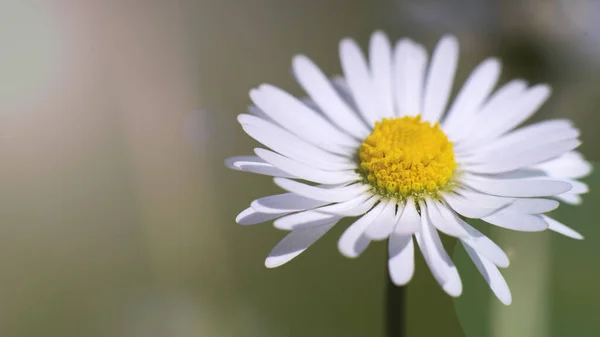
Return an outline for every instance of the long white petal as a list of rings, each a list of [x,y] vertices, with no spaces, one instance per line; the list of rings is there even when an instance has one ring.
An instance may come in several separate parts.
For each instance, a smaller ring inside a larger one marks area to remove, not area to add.
[[[465,244],[467,244],[477,251],[477,253],[485,257],[499,267],[504,268],[509,267],[509,259],[506,253],[496,244],[490,239],[458,217],[456,217],[461,226],[471,235],[469,237],[460,239]]]
[[[366,134],[365,136],[359,139],[362,139],[371,132],[370,128],[367,125],[365,121],[361,119],[358,110],[358,108],[355,103],[352,94],[345,78],[341,75],[334,75],[330,80],[335,90],[339,95],[342,100],[349,106],[352,111],[364,126]]]
[[[587,161],[583,157],[578,151],[571,151],[551,160],[535,165],[534,168],[544,171],[549,175],[556,178],[568,178],[575,179],[584,177],[590,174],[592,170],[592,165]]]
[[[549,212],[555,209],[559,206],[559,202],[555,200],[546,199],[530,198],[524,199],[517,199],[510,205],[503,209],[503,211],[514,213],[537,214]]]
[[[335,225],[337,221],[323,226],[298,229],[291,232],[282,239],[273,249],[270,253],[265,262],[265,266],[268,268],[274,268],[282,265],[288,262],[300,254],[320,238],[330,229]]]
[[[427,200],[427,212],[430,220],[433,225],[438,230],[445,234],[455,237],[468,237],[469,235],[467,231],[458,223],[450,210],[440,203],[432,200]]]
[[[386,204],[380,215],[373,221],[365,231],[366,236],[373,240],[382,240],[387,238],[391,233],[393,231],[396,224],[395,212],[396,210],[396,201],[386,201],[385,204]]]
[[[366,193],[353,199],[343,202],[325,206],[316,209],[321,212],[339,215],[351,217],[354,216],[358,216],[363,214],[370,210],[373,206],[373,205],[379,201],[380,197],[370,193]]]
[[[315,210],[309,210],[301,212],[287,215],[278,219],[274,221],[274,227],[284,230],[294,230],[302,228],[315,227],[327,224],[337,220],[341,219],[341,216],[319,212]]]
[[[470,164],[464,165],[466,171],[475,173],[492,174],[512,171],[534,165],[561,155],[578,147],[581,143],[579,140],[571,139],[549,143],[534,149],[522,151],[516,151],[512,153],[507,152],[495,158],[484,163]]]
[[[472,176],[474,175],[463,175],[460,180],[465,184],[478,191],[498,196],[515,197],[540,197],[557,195],[571,190],[571,185],[566,182],[556,180],[544,179],[494,179]]]
[[[565,193],[555,196],[555,197],[561,201],[571,205],[578,205],[582,204],[583,200],[580,195],[574,194]]]
[[[388,267],[391,279],[393,283],[399,286],[405,285],[410,281],[414,274],[414,243],[411,235],[402,236],[395,233],[392,233],[389,239],[388,248],[389,254]]]
[[[254,116],[243,114],[238,116],[238,120],[242,125],[243,129],[253,138],[259,142],[284,156],[314,167],[326,170],[347,170],[356,169],[357,165],[351,159],[330,153],[322,149],[307,142],[284,129]]]
[[[360,48],[354,40],[345,38],[340,43],[339,50],[341,63],[345,78],[352,93],[354,100],[368,125],[373,126],[382,116],[378,110],[378,105],[375,99],[375,93],[365,58]]]
[[[516,109],[505,111],[501,119],[497,121],[494,125],[490,125],[489,133],[490,131],[490,136],[497,136],[505,133],[511,130],[532,116],[549,97],[551,93],[551,88],[545,84],[538,84],[528,89],[520,98],[516,103]]]
[[[323,184],[337,184],[353,182],[361,178],[354,171],[327,171],[318,169],[298,162],[270,151],[258,148],[254,151],[260,158],[292,176],[302,179]]]
[[[274,180],[275,184],[288,191],[304,197],[316,200],[332,202],[341,202],[353,199],[370,189],[370,185],[358,183],[346,186],[335,188],[324,188],[317,186],[308,185],[294,180],[283,178],[275,178]]]
[[[364,234],[364,232],[368,227],[381,213],[386,205],[386,203],[379,203],[378,205],[357,220],[350,226],[346,230],[339,239],[338,244],[338,248],[343,255],[350,258],[356,258],[365,250],[371,241]]]
[[[306,56],[300,55],[293,58],[293,66],[294,72],[299,83],[329,119],[335,124],[355,137],[362,139],[369,135],[370,132],[365,123],[360,119],[358,115],[340,96],[332,84],[317,66],[309,59]]]
[[[383,32],[377,31],[372,36],[370,42],[370,56],[369,58],[374,90],[375,95],[381,115],[385,117],[390,117],[394,116],[394,105],[392,89],[392,50],[390,42],[388,38]]]
[[[547,216],[543,215],[542,214],[542,218],[547,222],[549,226],[548,229],[549,229],[556,232],[571,238],[581,240],[585,238],[581,235],[581,234],[567,226],[556,220]]]
[[[454,264],[448,255],[443,246],[435,228],[431,225],[425,211],[422,206],[423,213],[421,217],[422,223],[422,231],[416,234],[417,241],[425,259],[437,281],[448,294],[454,297],[460,296],[462,292],[462,285],[460,277]]]
[[[494,293],[501,302],[506,305],[510,305],[512,301],[512,298],[510,290],[504,278],[499,271],[496,266],[485,258],[481,256],[474,250],[470,246],[463,243],[465,249],[477,268],[480,272]]]
[[[480,146],[486,142],[498,136],[489,132],[496,124],[501,123],[505,112],[516,108],[516,103],[520,97],[524,94],[527,87],[526,83],[522,80],[512,80],[504,85],[494,93],[490,98],[483,106],[478,114],[474,118],[473,125],[477,126],[468,137],[460,140],[456,145],[454,149],[455,153],[459,153],[473,147]]]
[[[421,221],[420,216],[413,199],[409,198],[406,202],[403,210],[396,215],[398,219],[394,231],[396,234],[401,236],[406,235],[410,235],[417,232],[421,231]]]
[[[501,209],[512,203],[514,200],[513,198],[503,197],[492,195],[474,190],[466,188],[461,188],[456,190],[456,194],[457,193],[466,198],[469,202],[474,204],[479,205],[485,208]]]
[[[525,149],[534,149],[548,143],[577,138],[581,132],[573,127],[570,121],[566,120],[548,120],[521,128],[509,133],[481,146],[477,147],[475,156],[468,157],[471,161],[475,161],[470,157],[476,157],[480,159],[493,158],[506,152],[514,153],[521,152]]]
[[[359,141],[337,129],[323,117],[296,98],[284,91],[271,85],[263,84],[257,89],[250,90],[250,96],[254,103],[259,107],[281,126],[305,140],[326,150],[343,155],[347,155],[351,153],[350,149],[359,145]]]
[[[311,199],[300,196],[293,193],[285,193],[283,194],[273,195],[260,198],[255,200],[251,203],[251,207],[256,210],[263,213],[275,213],[294,212],[322,206],[330,202],[325,202]]]
[[[443,129],[451,139],[456,139],[465,131],[464,126],[470,124],[474,117],[477,111],[488,97],[499,78],[501,66],[499,61],[494,58],[490,58],[483,61],[471,74],[457,95],[443,123]]]
[[[572,187],[568,192],[569,193],[580,194],[584,194],[589,192],[589,187],[584,183],[577,180],[569,179],[562,179],[563,182],[569,183]]]
[[[271,164],[265,161],[257,156],[237,156],[226,159],[225,164],[229,168],[241,171],[248,172],[265,175],[278,177],[295,178],[295,176],[279,169],[275,167]]]
[[[432,55],[431,63],[425,84],[422,119],[429,122],[434,123],[439,121],[449,100],[455,73],[457,68],[459,47],[456,37],[448,35],[441,38]]]
[[[249,207],[238,214],[235,220],[237,224],[244,225],[252,225],[265,222],[271,220],[275,219],[284,215],[288,213],[272,213],[268,214],[259,212],[251,207]]]
[[[509,213],[504,211],[500,211],[481,219],[496,226],[518,231],[531,232],[542,231],[548,229],[549,225],[544,220],[541,216],[532,214]]]
[[[461,215],[468,218],[481,218],[489,215],[497,211],[497,208],[487,207],[477,204],[470,202],[470,200],[464,197],[457,194],[446,193],[442,194],[444,199],[449,205],[452,209]]]
[[[328,204],[330,202],[311,199],[292,193],[285,193],[281,194],[271,195],[254,200],[249,206],[262,213],[279,213],[303,211],[304,210],[321,206]]]
[[[399,116],[414,116],[422,113],[422,100],[427,62],[427,53],[424,47],[408,39],[402,39],[396,44],[394,52],[394,62],[395,96],[397,108],[397,112]]]

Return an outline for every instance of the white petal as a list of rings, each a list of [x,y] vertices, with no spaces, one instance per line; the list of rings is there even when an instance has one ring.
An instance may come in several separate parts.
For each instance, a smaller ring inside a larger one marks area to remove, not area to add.
[[[518,100],[516,108],[512,110],[505,111],[503,119],[496,124],[490,126],[493,128],[488,131],[493,135],[500,135],[511,130],[526,120],[530,118],[549,97],[551,93],[551,88],[545,84],[538,84],[528,89],[526,93]]]
[[[378,205],[357,220],[350,226],[345,231],[340,238],[338,242],[338,248],[343,255],[349,258],[356,258],[365,250],[371,241],[364,235],[364,232],[368,227],[381,213],[386,205],[386,203],[379,203]]]
[[[372,208],[375,203],[379,201],[379,196],[374,196],[369,192],[352,199],[344,202],[343,202],[322,207],[319,208],[318,211],[326,213],[341,215],[346,216],[358,216],[363,214]]]
[[[555,197],[560,200],[568,204],[575,205],[580,205],[583,201],[580,195],[574,194],[565,193],[555,196]]]
[[[488,97],[499,78],[501,65],[497,59],[493,58],[489,58],[482,62],[471,74],[457,95],[443,123],[443,129],[450,138],[454,139],[464,133],[464,126],[470,124],[473,119],[477,111]]]
[[[529,214],[509,213],[504,211],[500,211],[481,219],[496,226],[518,231],[531,232],[542,231],[547,229],[548,225],[541,216]]]
[[[490,208],[498,210],[505,207],[513,202],[514,200],[513,198],[501,197],[465,188],[457,189],[456,192],[466,198],[469,202],[474,204],[479,205],[484,208]]]
[[[508,172],[504,172],[492,175],[488,175],[488,177],[492,177],[494,179],[547,179],[551,178],[543,172],[539,170],[530,168],[524,168]],[[480,176],[485,178],[485,175]],[[560,180],[559,178],[555,180]]]
[[[266,175],[278,177],[294,178],[295,176],[285,172],[275,167],[269,163],[260,158],[256,156],[237,156],[226,159],[225,164],[229,168],[241,171],[249,172]]]
[[[555,200],[545,199],[528,198],[526,199],[516,199],[512,204],[507,207],[503,209],[503,211],[513,213],[537,214],[549,212],[555,209],[559,206],[559,202]]]
[[[530,150],[544,145],[544,144],[556,142],[561,140],[574,139],[580,135],[580,131],[573,127],[569,121],[565,120],[549,120],[530,125],[516,130],[496,139],[488,144],[477,148],[477,156],[484,158],[492,158],[507,151],[512,152],[523,152],[524,149]]]
[[[455,217],[460,224],[470,235],[469,237],[460,239],[466,244],[467,244],[477,251],[477,253],[485,257],[499,267],[504,268],[509,267],[509,259],[505,252],[496,244],[490,239],[458,217]]]
[[[357,166],[350,158],[333,154],[322,149],[307,142],[284,129],[274,124],[261,119],[255,116],[245,114],[242,114],[237,117],[243,128],[250,136],[264,145],[285,156],[300,162],[323,169],[332,170],[342,170],[355,169]]]
[[[584,159],[580,153],[576,151],[570,151],[554,159],[535,165],[534,168],[544,171],[549,175],[556,178],[568,178],[575,179],[587,176],[592,170],[592,165]]]
[[[274,221],[274,226],[279,229],[286,230],[294,230],[302,228],[315,227],[327,224],[337,220],[341,219],[341,216],[319,212],[315,210],[310,210],[296,213],[282,217]]]
[[[505,112],[515,108],[519,97],[524,93],[527,87],[525,82],[521,80],[514,80],[507,83],[497,90],[483,106],[480,111],[473,120],[472,125],[477,126],[473,131],[468,138],[463,139],[454,147],[455,153],[459,153],[473,146],[479,146],[486,141],[498,136],[489,131],[497,124],[503,120]]]
[[[569,140],[574,140],[579,136],[580,132],[564,121],[548,121],[532,125],[528,127],[522,128],[501,137],[490,143],[477,148],[467,155],[461,154],[457,156],[461,162],[476,163],[484,163],[488,161],[494,161],[498,158],[507,159],[525,153],[536,152],[549,147],[553,144]],[[562,123],[567,124],[560,126],[555,125]]]
[[[325,171],[300,163],[278,154],[264,149],[255,149],[255,153],[264,160],[272,165],[294,177],[323,184],[338,184],[352,182],[361,178],[354,171]]]
[[[362,139],[369,135],[370,131],[357,114],[340,96],[331,83],[317,66],[311,60],[304,56],[300,55],[293,58],[293,66],[294,72],[299,83],[330,120],[339,127],[357,138]]]
[[[391,279],[393,283],[399,286],[406,285],[411,279],[414,274],[414,245],[412,237],[411,235],[404,236],[392,233],[389,239],[388,248],[389,254],[388,267]]]
[[[367,125],[365,121],[361,118],[358,112],[358,108],[355,103],[346,80],[343,76],[339,75],[331,77],[331,83],[335,90],[339,94],[341,99],[349,106],[351,110],[359,120],[365,129],[365,136],[359,139],[364,139],[369,133],[370,135],[371,129]]]
[[[378,105],[375,99],[375,94],[374,89],[363,53],[354,40],[348,39],[343,39],[340,43],[339,48],[341,63],[345,78],[352,93],[354,100],[368,125],[373,126],[382,116],[378,110]]]
[[[422,223],[422,231],[416,234],[417,242],[432,273],[445,292],[454,297],[460,296],[462,292],[462,284],[457,269],[446,252],[436,231],[430,223],[425,210],[421,207],[423,213],[421,217]]]
[[[433,53],[425,84],[422,119],[433,124],[439,121],[443,113],[450,96],[455,73],[457,68],[458,58],[458,40],[453,36],[448,35],[441,38]]]
[[[497,208],[486,207],[478,204],[473,203],[471,200],[459,195],[455,194],[448,193],[444,193],[443,196],[444,199],[449,205],[452,209],[461,215],[468,218],[481,218],[491,214],[497,211]]]
[[[317,186],[308,185],[294,180],[282,178],[275,178],[274,181],[277,185],[286,190],[310,199],[331,202],[341,202],[353,199],[370,189],[370,185],[358,183],[352,185],[336,188],[324,188]]]
[[[552,143],[548,143],[534,149],[521,151],[516,150],[512,152],[507,151],[484,163],[470,164],[464,165],[465,170],[471,172],[489,174],[507,172],[530,166],[553,158],[578,147],[582,142],[572,139],[570,140],[564,140]]]
[[[393,231],[398,235],[409,235],[421,231],[421,220],[414,201],[413,199],[409,198],[406,202],[405,206],[403,210],[397,214],[398,221]]]
[[[300,254],[325,234],[330,229],[334,226],[336,222],[326,225],[315,227],[298,229],[293,231],[283,238],[273,249],[270,253],[265,262],[265,266],[268,268],[274,268],[282,265],[288,262]]]
[[[581,235],[581,234],[567,226],[561,223],[554,219],[544,215],[542,215],[542,218],[547,222],[549,226],[548,229],[549,229],[556,232],[571,238],[581,240],[585,238]]]
[[[237,224],[244,225],[252,225],[265,222],[271,220],[275,219],[282,216],[287,213],[270,213],[272,214],[261,213],[250,207],[238,214],[235,220]]]
[[[469,235],[465,229],[457,222],[453,214],[453,212],[446,208],[446,206],[441,204],[441,203],[430,200],[427,200],[427,210],[429,218],[432,224],[440,231],[445,234],[455,237],[468,237]]]
[[[267,114],[258,107],[255,105],[250,105],[248,108],[248,112],[249,112],[253,115],[262,119],[266,121],[268,121],[272,123],[277,123],[271,119]]]
[[[263,213],[280,213],[300,211],[317,207],[330,203],[327,202],[315,200],[300,196],[293,193],[285,193],[283,194],[273,195],[260,198],[251,202],[251,207],[256,210]]]
[[[415,233],[415,238],[425,260],[437,282],[442,286],[446,282],[448,278],[444,271],[444,264],[439,252],[431,238],[431,232],[436,230],[432,228],[427,223],[425,211],[422,218],[422,231],[418,233]]]
[[[469,246],[463,243],[463,245],[468,254],[494,293],[501,302],[506,305],[510,305],[512,301],[512,298],[510,290],[505,280],[495,265],[493,264],[485,258],[481,256]]]
[[[563,193],[568,191],[572,188],[570,184],[562,181],[545,179],[490,179],[466,174],[461,177],[462,182],[472,188],[482,192],[494,195],[512,197],[538,197],[551,196]]]
[[[395,45],[394,58],[395,98],[399,116],[416,116],[422,112],[422,101],[427,61],[427,53],[424,47],[407,39],[402,39]]]
[[[589,188],[588,188],[587,184],[584,183],[576,180],[570,179],[563,179],[561,180],[567,183],[569,183],[572,187],[568,192],[568,193],[577,194],[583,194],[589,192]]]
[[[288,93],[278,88],[271,85],[263,84],[258,89],[250,90],[250,96],[254,103],[259,107],[281,126],[305,140],[317,146],[329,151],[343,155],[347,155],[353,152],[349,149],[359,145],[359,141],[340,131],[330,124],[326,119],[294,97]]]
[[[386,204],[381,213],[369,226],[365,231],[366,236],[373,240],[382,240],[387,238],[391,233],[393,231],[396,224],[395,212],[396,210],[396,201],[386,201],[385,204]]]
[[[370,41],[370,55],[369,59],[375,95],[381,115],[388,117],[394,116],[394,106],[392,90],[392,53],[390,41],[386,35],[382,32],[378,31],[373,34]]]

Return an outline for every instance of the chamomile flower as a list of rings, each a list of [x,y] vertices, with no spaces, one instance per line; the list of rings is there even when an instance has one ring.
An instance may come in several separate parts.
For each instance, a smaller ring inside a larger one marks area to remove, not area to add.
[[[437,45],[429,61],[425,47],[404,38],[393,46],[382,32],[377,32],[371,37],[368,61],[354,40],[342,39],[339,50],[344,76],[330,79],[306,56],[296,56],[293,60],[293,73],[309,98],[299,99],[273,85],[263,84],[249,93],[253,103],[249,114],[239,115],[238,120],[246,133],[269,149],[256,148],[255,155],[229,158],[226,163],[231,168],[275,177],[274,182],[287,192],[254,200],[235,220],[243,226],[274,220],[275,227],[290,231],[265,259],[267,268],[278,267],[299,255],[345,217],[357,217],[338,240],[338,247],[342,254],[351,258],[358,257],[372,241],[388,240],[390,278],[399,286],[407,284],[413,276],[415,245],[419,248],[434,277],[449,295],[460,296],[462,285],[458,271],[442,245],[439,233],[458,238],[496,296],[505,304],[511,304],[511,293],[499,269],[509,266],[509,259],[502,249],[468,223],[468,219],[479,219],[496,226],[519,231],[541,231],[549,229],[574,238],[581,238],[580,234],[544,214],[558,207],[560,201],[577,204],[588,186],[576,180],[588,174],[592,168],[575,149],[580,145],[579,132],[568,120],[554,119],[519,128],[550,96],[550,87],[544,84],[528,85],[524,80],[512,80],[495,90],[502,66],[496,58],[486,59],[474,69],[451,103],[450,97],[458,60],[458,42],[454,36],[444,36]]]

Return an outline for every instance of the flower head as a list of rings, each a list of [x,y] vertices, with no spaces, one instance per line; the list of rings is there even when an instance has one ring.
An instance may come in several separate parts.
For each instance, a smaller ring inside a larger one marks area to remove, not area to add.
[[[295,56],[292,70],[309,98],[299,99],[276,87],[264,84],[249,92],[254,105],[250,114],[242,114],[237,118],[248,135],[272,150],[255,149],[256,156],[230,157],[226,164],[233,169],[274,176],[275,183],[288,192],[255,200],[235,218],[239,224],[248,225],[274,220],[275,227],[291,231],[272,251],[266,261],[267,267],[277,267],[296,257],[345,217],[358,217],[345,231],[338,242],[340,253],[351,258],[359,256],[372,241],[388,239],[390,277],[396,285],[409,283],[414,271],[414,241],[418,245],[435,278],[449,295],[458,297],[462,291],[461,279],[455,266],[441,244],[439,232],[458,238],[498,298],[507,305],[511,302],[510,290],[498,269],[509,266],[508,257],[500,247],[467,223],[466,219],[480,219],[490,224],[518,231],[541,231],[549,229],[574,238],[582,238],[580,234],[544,214],[558,207],[558,200],[576,205],[588,187],[575,179],[588,175],[592,168],[575,149],[580,145],[579,132],[568,120],[556,119],[517,128],[536,112],[550,95],[550,87],[544,84],[529,86],[522,80],[512,80],[494,91],[500,75],[500,62],[493,58],[485,60],[473,71],[448,107],[458,59],[458,42],[453,36],[442,37],[429,60],[424,47],[408,39],[401,39],[393,48],[384,33],[377,32],[371,37],[368,62],[354,41],[345,38],[340,44],[340,55],[344,76],[329,79],[306,56]]]

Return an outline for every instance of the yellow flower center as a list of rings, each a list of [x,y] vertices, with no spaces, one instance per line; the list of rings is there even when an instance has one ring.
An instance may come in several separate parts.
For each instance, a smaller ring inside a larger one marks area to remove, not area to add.
[[[441,191],[449,187],[456,167],[453,150],[453,145],[441,129],[438,122],[433,126],[428,122],[422,122],[420,116],[386,119],[376,123],[373,131],[361,144],[359,152],[360,166],[365,179],[376,189],[378,193],[403,199],[410,197],[420,199],[427,195],[434,197]]]

